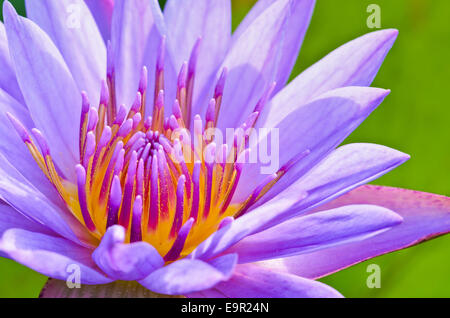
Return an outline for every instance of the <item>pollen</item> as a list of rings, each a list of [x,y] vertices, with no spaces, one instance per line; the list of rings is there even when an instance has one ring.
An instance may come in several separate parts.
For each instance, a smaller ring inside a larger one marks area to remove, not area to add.
[[[214,232],[245,213],[284,175],[291,165],[308,153],[303,153],[285,165],[276,173],[267,177],[244,202],[231,204],[242,172],[244,158],[249,154],[248,137],[273,89],[273,84],[264,94],[253,112],[240,128],[241,133],[236,133],[232,144],[217,144],[213,138],[205,138],[206,130],[215,128],[218,120],[228,70],[223,70],[207,109],[204,120],[197,114],[191,121],[191,116],[199,40],[192,51],[190,60],[182,65],[178,78],[176,100],[172,102],[172,114],[165,114],[164,66],[165,42],[163,38],[156,64],[153,107],[152,111],[147,111],[148,70],[143,67],[138,90],[133,104],[128,108],[124,105],[116,106],[114,68],[109,55],[107,79],[102,82],[100,105],[91,106],[87,95],[82,91],[82,104],[79,134],[80,162],[73,168],[76,173],[76,180],[67,180],[60,174],[51,154],[51,147],[38,129],[32,129],[31,133],[12,115],[8,114],[9,119],[40,168],[54,186],[70,211],[86,228],[99,241],[110,226],[118,224],[126,228],[126,243],[145,241],[155,247],[168,263],[188,255],[199,244]]]

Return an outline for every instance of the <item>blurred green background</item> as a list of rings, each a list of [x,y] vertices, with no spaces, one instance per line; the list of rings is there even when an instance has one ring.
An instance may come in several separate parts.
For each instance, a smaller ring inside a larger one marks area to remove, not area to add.
[[[392,93],[385,101],[351,136],[346,142],[371,142],[390,146],[412,155],[412,160],[374,183],[413,189],[450,196],[450,149],[449,145],[450,135],[450,105],[448,93],[450,89],[450,22],[448,16],[450,0],[348,0],[344,1],[328,0],[318,0],[311,24],[293,74],[295,76],[335,48],[356,37],[371,31],[365,23],[369,14],[365,11],[369,4],[376,3],[381,7],[382,28],[395,28],[400,30],[399,37],[372,86],[392,89]],[[321,280],[336,288],[347,297],[450,297],[450,236],[445,236],[414,247],[373,259],[325,278]],[[36,297],[47,278],[9,260],[0,259],[0,297]],[[381,289],[370,289],[366,286],[367,266],[375,263],[381,267]],[[233,23],[235,28],[253,4],[254,0],[233,0]],[[21,14],[25,14],[23,0],[11,0]]]

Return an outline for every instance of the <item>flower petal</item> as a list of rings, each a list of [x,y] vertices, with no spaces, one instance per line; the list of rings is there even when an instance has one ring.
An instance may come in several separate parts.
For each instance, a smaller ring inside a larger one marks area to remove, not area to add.
[[[81,104],[81,95],[63,58],[51,40],[38,26],[28,19],[19,17],[10,3],[5,0],[3,8],[5,23],[11,55],[14,62],[18,80],[31,115],[36,125],[45,135],[52,147],[54,159],[65,176],[70,180],[74,179],[74,167],[79,156],[78,141]]]
[[[46,227],[41,224],[29,219],[10,206],[3,202],[0,202],[0,238],[7,229],[18,228],[23,229],[28,231],[41,233],[49,235],[55,235],[55,233]]]
[[[126,0],[115,3],[112,20],[111,43],[112,43],[113,59],[115,67],[115,77],[116,97],[118,105],[125,104],[129,109],[135,99],[147,49],[154,52],[153,56],[159,51],[156,46],[160,44],[161,35],[165,34],[165,30],[161,30],[162,14],[157,0]],[[153,68],[149,67],[150,81],[154,76]],[[156,58],[149,61],[151,65],[156,64]],[[152,93],[153,89],[150,83],[149,93]],[[153,44],[148,49],[146,44]],[[151,99],[149,94],[148,99]]]
[[[279,272],[253,265],[238,265],[232,278],[227,281],[218,284],[211,290],[230,298],[340,298],[343,296],[332,288],[322,283],[297,276]],[[206,295],[211,295],[211,291],[209,290],[202,293]]]
[[[338,148],[312,169],[303,177],[294,182],[290,187],[279,194],[284,195],[294,195],[300,192],[307,192],[309,195],[294,208],[300,211],[310,210],[315,207],[325,203],[361,185],[376,179],[407,161],[410,157],[406,154],[384,146],[373,144],[360,144],[349,144]],[[276,186],[283,187],[284,183],[280,180],[281,184]]]
[[[323,249],[369,238],[401,223],[402,219],[399,215],[385,208],[372,205],[349,205],[308,215],[290,220],[264,231],[245,238],[227,251],[239,254],[239,263],[247,263],[276,258],[308,253]]]
[[[125,229],[121,226],[117,225],[109,228],[104,235],[100,244],[94,252],[92,256],[96,264],[110,277],[119,280],[139,280],[145,278],[154,271],[164,265],[164,260],[158,253],[156,249],[146,242],[138,242],[130,244],[124,244],[125,236]]]
[[[289,14],[286,18],[283,34],[283,41],[281,44],[282,48],[280,49],[282,56],[278,74],[275,79],[277,86],[275,87],[274,94],[281,90],[285,85],[297,59],[303,40],[309,25],[315,4],[315,0],[301,0],[291,1],[290,4],[290,10]],[[233,41],[236,41],[262,12],[275,2],[277,0],[260,0],[254,5],[252,9],[247,15],[233,34]]]
[[[95,21],[89,9],[82,0],[52,0],[40,1],[26,0],[27,16],[42,28],[50,37],[60,51],[78,86],[79,91],[86,91],[88,95],[92,105],[98,105],[100,100],[101,81],[106,77],[106,47]]]
[[[143,286],[154,292],[169,295],[182,295],[203,290],[208,289],[220,282],[230,278],[237,261],[237,256],[234,254],[229,254],[220,257],[210,262],[204,262],[199,260],[189,259],[182,259],[160,269],[155,271],[146,278],[140,281]]]
[[[270,126],[264,126],[265,130],[259,128],[257,138],[251,138],[250,148],[259,151],[259,160],[255,163],[249,163],[245,165],[233,202],[243,201],[250,195],[249,191],[260,185],[267,174],[275,173],[281,167],[304,151],[309,150],[310,152],[307,156],[291,167],[281,181],[276,184],[263,199],[268,200],[292,183],[297,180],[319,162],[336,147],[365,120],[368,115],[383,101],[390,91],[376,88],[364,87],[346,87],[330,91],[302,106],[278,122],[272,122]],[[264,163],[261,153],[265,143],[269,147],[267,153],[271,155],[269,164]],[[274,103],[271,107],[278,107]]]
[[[263,265],[273,267],[309,278],[319,278],[330,274],[376,256],[408,247],[450,232],[450,198],[438,195],[402,189],[376,186],[362,186],[320,208],[327,209],[350,204],[373,204],[386,207],[402,216],[404,220],[402,224],[369,239],[311,253],[283,259],[262,262]]]
[[[225,107],[222,109],[218,124],[218,128],[233,128],[239,126],[239,120],[244,116],[250,114],[265,90],[275,81],[279,70],[280,60],[282,55],[281,51],[285,24],[290,12],[290,0],[281,0],[276,2],[269,7],[258,17],[253,22],[237,40],[230,49],[222,65],[228,69],[227,84],[226,82],[222,103]],[[216,77],[219,78],[221,71]],[[206,108],[207,104],[202,106]]]
[[[154,25],[148,38],[145,50],[143,63],[147,68],[149,76],[148,81],[148,89],[146,93],[146,116],[152,116],[152,113],[155,101],[156,80],[155,75],[158,71],[157,68],[157,61],[159,60],[163,62],[164,70],[163,69],[164,85],[164,100],[166,101],[164,105],[164,114],[172,114],[172,105],[174,100],[176,99],[178,78],[178,70],[175,69],[174,60],[174,53],[167,43],[168,41],[168,32],[164,17],[157,1],[152,0],[150,3],[154,21]],[[160,53],[165,52],[161,59]],[[164,52],[160,49],[164,48]]]
[[[233,37],[236,38],[240,37],[245,30],[252,24],[257,17],[258,17],[269,7],[277,0],[259,0],[253,5],[251,9],[246,15],[237,28],[233,33]]]
[[[60,197],[52,185],[41,170],[32,156],[29,150],[20,138],[7,117],[6,113],[9,113],[22,122],[27,129],[32,129],[34,125],[26,108],[21,106],[18,102],[4,91],[0,88],[0,137],[0,151],[9,163],[13,163],[19,173],[23,175],[32,185],[36,187],[51,201],[58,206],[62,206]]]
[[[44,225],[62,236],[79,244],[91,242],[92,238],[87,233],[83,227],[73,216],[69,211],[57,207],[48,199],[34,186],[29,183],[5,158],[1,153],[0,156],[0,198],[29,218],[39,223]]]
[[[395,41],[398,34],[397,30],[389,29],[370,33],[349,42],[337,49],[302,73],[274,97],[272,104],[267,107],[268,111],[259,123],[261,127],[272,127],[274,122],[278,122],[284,117],[295,111],[298,107],[306,103],[313,98],[330,90],[347,86],[369,86],[375,77],[385,57]]]
[[[114,0],[85,0],[86,4],[90,9],[92,14],[96,21],[98,27],[102,35],[105,42],[111,39],[111,31],[112,17],[114,4]]]
[[[204,86],[208,84],[211,88],[215,84],[210,76],[215,75],[227,52],[231,38],[231,4],[230,0],[218,0],[214,1],[206,0],[187,0],[183,1],[173,0],[168,0],[165,6],[164,15],[167,27],[168,44],[172,52],[175,70],[179,70],[184,62],[189,60],[191,52],[198,38],[202,38],[198,57],[199,65],[196,69],[195,76],[195,94],[201,92]],[[197,114],[195,107],[193,114]],[[194,95],[194,99],[198,98]]]
[[[0,21],[0,69],[2,70],[0,73],[0,88],[19,101],[22,107],[25,105],[22,93],[17,82],[16,76],[13,64],[11,60],[10,55],[6,33],[4,25]]]
[[[66,281],[74,271],[73,265],[79,266],[81,283],[84,284],[103,284],[111,282],[111,279],[107,278],[96,269],[91,257],[92,250],[84,248],[65,239],[19,229],[10,229],[5,232],[0,239],[0,251],[6,253],[8,257],[44,275],[57,279]]]

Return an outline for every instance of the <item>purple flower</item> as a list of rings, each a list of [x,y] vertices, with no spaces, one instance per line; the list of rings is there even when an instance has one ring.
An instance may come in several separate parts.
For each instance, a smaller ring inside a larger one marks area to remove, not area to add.
[[[340,47],[285,86],[312,15],[314,0],[260,0],[232,35],[230,0],[169,0],[163,14],[156,0],[85,0],[26,0],[28,18],[19,17],[8,0],[4,5],[5,26],[0,26],[0,131],[0,255],[12,259],[50,277],[66,281],[69,266],[79,266],[82,284],[95,285],[117,281],[135,281],[155,293],[197,297],[340,297],[334,289],[314,280],[369,258],[406,247],[450,231],[450,198],[435,195],[385,187],[362,186],[405,162],[409,156],[383,146],[368,144],[338,145],[390,94],[388,90],[369,87],[397,35],[396,29],[372,32]],[[273,141],[266,150],[278,154],[279,167],[268,174],[262,172],[268,162],[248,160],[269,139]],[[205,138],[206,132],[215,127],[224,132],[228,128],[236,128],[230,142],[221,142],[220,137]]]

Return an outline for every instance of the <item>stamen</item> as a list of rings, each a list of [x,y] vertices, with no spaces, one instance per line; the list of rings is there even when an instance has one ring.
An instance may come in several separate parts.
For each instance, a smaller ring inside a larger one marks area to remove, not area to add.
[[[106,119],[107,113],[106,115],[109,96],[109,94],[107,84],[105,81],[102,81],[100,100],[100,103],[98,111],[98,123],[96,132],[97,138],[101,138],[100,137],[103,131]]]
[[[99,119],[97,110],[95,108],[91,107],[89,111],[89,113],[88,118],[89,116],[88,122],[87,131],[90,132],[94,131],[97,125]]]
[[[26,143],[32,143],[31,139],[26,129],[20,121],[16,119],[13,115],[8,112],[6,114],[8,118],[12,124],[19,136],[25,144]]]
[[[220,213],[223,214],[228,208],[233,196],[238,184],[242,171],[242,164],[238,163],[240,162],[245,162],[241,160],[238,160],[237,163],[234,168],[233,179],[232,185],[229,190],[225,196],[226,200],[221,208]],[[246,149],[240,156],[239,158],[243,158],[247,157],[249,152],[250,152],[250,149]]]
[[[236,218],[237,218],[245,214],[251,206],[255,203],[272,188],[273,185],[294,165],[310,153],[309,149],[298,154],[279,169],[278,172],[268,176],[253,192],[250,196],[241,207],[241,208],[236,214]]]
[[[187,166],[185,161],[181,144],[179,140],[178,139],[174,141],[174,150],[176,158],[175,158],[177,162],[181,169],[181,173],[185,176],[187,182],[186,187],[188,198],[190,198],[191,188],[191,182],[190,173]]]
[[[158,104],[157,103],[158,97],[160,91],[164,91],[165,87],[164,86],[164,71],[165,59],[166,43],[166,39],[164,35],[161,40],[161,41],[157,58],[155,77],[155,82],[154,101],[154,105]]]
[[[117,125],[118,126],[122,125],[124,121],[126,118],[127,114],[127,110],[125,106],[126,105],[121,105],[118,110],[117,115],[113,123],[113,126]]]
[[[100,194],[100,203],[105,203],[106,195],[108,191],[113,175],[118,175],[121,171],[123,167],[125,151],[123,148],[123,142],[119,141],[115,147],[113,154],[109,163],[104,177],[102,183]]]
[[[178,259],[184,247],[187,238],[191,230],[194,223],[194,219],[190,218],[182,227],[178,233],[177,237],[172,247],[168,253],[164,256],[164,260],[167,262],[176,261],[174,260]]]
[[[223,219],[219,225],[218,230],[219,230],[228,226],[233,223],[235,219],[233,218],[235,217],[225,217],[227,218]]]
[[[84,153],[84,150],[85,140],[87,132],[88,116],[90,108],[90,103],[87,94],[83,91],[81,95],[82,95],[82,106],[80,123],[79,146],[80,155],[80,159],[81,161]]]
[[[130,241],[131,243],[140,241],[142,240],[141,223],[141,222],[143,207],[142,196],[138,195],[135,200],[133,208],[132,225],[130,236]]]
[[[156,102],[154,107],[153,116],[153,121],[152,130],[155,131],[163,131],[164,111],[164,91],[160,90],[157,95]]]
[[[216,144],[214,143],[210,143],[212,144],[208,145],[205,151],[206,153],[205,163],[206,167],[206,187],[205,192],[206,190],[206,196],[203,214],[203,218],[204,220],[208,218],[210,212],[211,206],[211,199],[213,180],[213,174],[214,162],[216,150]]]
[[[93,167],[92,171],[91,172],[91,177],[98,167],[99,161],[106,151],[106,148],[110,141],[112,136],[112,131],[110,127],[106,126],[103,131],[102,135],[98,143],[96,152],[94,156]]]
[[[159,180],[158,171],[158,160],[156,155],[154,154],[151,162],[151,166],[150,183],[151,184],[150,193],[151,198],[149,222],[148,226],[149,230],[154,231],[158,228],[157,227],[159,216],[159,191],[158,178]]]
[[[58,173],[57,173],[55,165],[50,154],[50,150],[46,141],[44,137],[41,132],[37,129],[33,127],[32,133],[35,139],[38,144],[41,151],[47,172],[46,174],[49,179],[54,185],[63,200],[67,199],[66,191],[65,191]]]
[[[141,100],[141,106],[140,111],[143,117],[145,117],[146,111],[145,106],[146,108],[146,100],[148,84],[148,71],[146,66],[143,66],[141,73],[141,76],[138,90],[142,97]]]
[[[86,188],[86,172],[83,166],[77,164],[76,169],[77,178],[78,194],[79,202],[81,211],[86,227],[92,232],[96,231],[96,227],[92,220],[87,203]]]
[[[203,146],[203,122],[200,116],[196,115],[194,118],[194,141],[193,139],[194,147],[194,152],[196,160],[202,160],[203,158],[202,152]]]
[[[108,125],[112,125],[113,121],[116,116],[116,112],[117,108],[116,103],[115,84],[114,53],[112,47],[111,41],[108,41],[107,46],[107,84],[109,92],[109,101],[107,104],[107,121]]]
[[[214,128],[216,123],[215,121],[216,115],[216,101],[215,99],[211,99],[209,103],[206,115],[206,129]]]
[[[136,130],[141,122],[142,118],[142,117],[141,113],[138,113],[134,115],[132,119],[133,121],[132,130]]]
[[[183,120],[183,121],[185,121],[190,118],[187,117],[187,106],[188,108],[187,101],[187,82],[188,70],[188,66],[187,62],[184,62],[181,68],[178,76],[177,91],[177,100],[179,101]]]
[[[172,238],[176,237],[176,235],[180,229],[181,228],[184,214],[184,207],[185,199],[184,201],[185,191],[185,185],[186,179],[184,175],[183,175],[179,177],[177,187],[177,198],[176,209],[173,223],[172,224],[172,228],[170,233],[170,237]]]
[[[136,177],[136,193],[137,195],[142,197],[144,194],[144,161],[145,160],[141,159],[138,161],[138,165]]]
[[[158,166],[159,172],[160,190],[161,210],[160,208],[161,219],[166,221],[169,217],[170,202],[172,202],[174,196],[173,191],[171,184],[171,178],[170,173],[168,169],[167,162],[161,145],[157,153],[158,162],[160,163]]]
[[[276,82],[272,82],[271,86],[270,84],[269,86],[260,99],[255,107],[254,112],[256,112],[260,113],[270,98],[275,88],[277,83]]]
[[[259,198],[264,189],[276,179],[278,178],[278,174],[274,173],[274,174],[267,176],[265,179],[253,192],[241,208],[239,212],[236,214],[236,218],[240,217],[241,216],[247,212],[248,210]]]
[[[128,119],[121,125],[117,134],[117,137],[119,137],[123,138],[127,136],[131,131],[133,127],[133,119]]]
[[[126,178],[123,203],[120,211],[119,224],[126,228],[128,228],[130,220],[130,216],[132,207],[135,190],[135,180],[137,164],[137,154],[134,150],[131,157],[129,161],[128,169]]]
[[[224,68],[218,81],[215,88],[214,98],[216,101],[215,117],[214,122],[216,126],[217,124],[219,115],[222,102],[225,85],[227,76],[228,70],[227,68]]]
[[[198,58],[202,39],[200,36],[196,42],[192,50],[191,55],[189,60],[188,73],[186,91],[186,109],[184,121],[188,126],[189,129],[189,120],[191,117],[192,103],[193,99],[193,95],[195,80],[195,73],[197,65]]]
[[[142,94],[139,92],[137,92],[136,97],[132,105],[129,113],[127,119],[132,118],[139,112],[140,112],[142,105]]]
[[[41,150],[41,152],[44,158],[50,155],[50,151],[47,143],[41,132],[38,129],[34,128],[32,130],[33,136],[34,134],[35,139],[39,146]]]
[[[117,176],[114,176],[110,192],[109,198],[108,209],[108,213],[106,229],[113,225],[118,224],[118,219],[119,211],[122,200],[122,190],[119,176],[115,175]]]
[[[172,131],[174,131],[180,128],[179,124],[177,120],[174,115],[171,115],[169,118],[169,126]]]
[[[95,135],[92,131],[87,134],[85,152],[83,159],[83,166],[84,166],[86,170],[88,170],[90,163],[91,160],[95,152],[96,144],[95,138],[96,139]]]
[[[190,217],[194,219],[195,220],[197,220],[198,216],[199,209],[200,193],[200,181],[201,163],[200,161],[196,161],[194,166],[192,179],[193,185],[193,196],[191,212]]]

